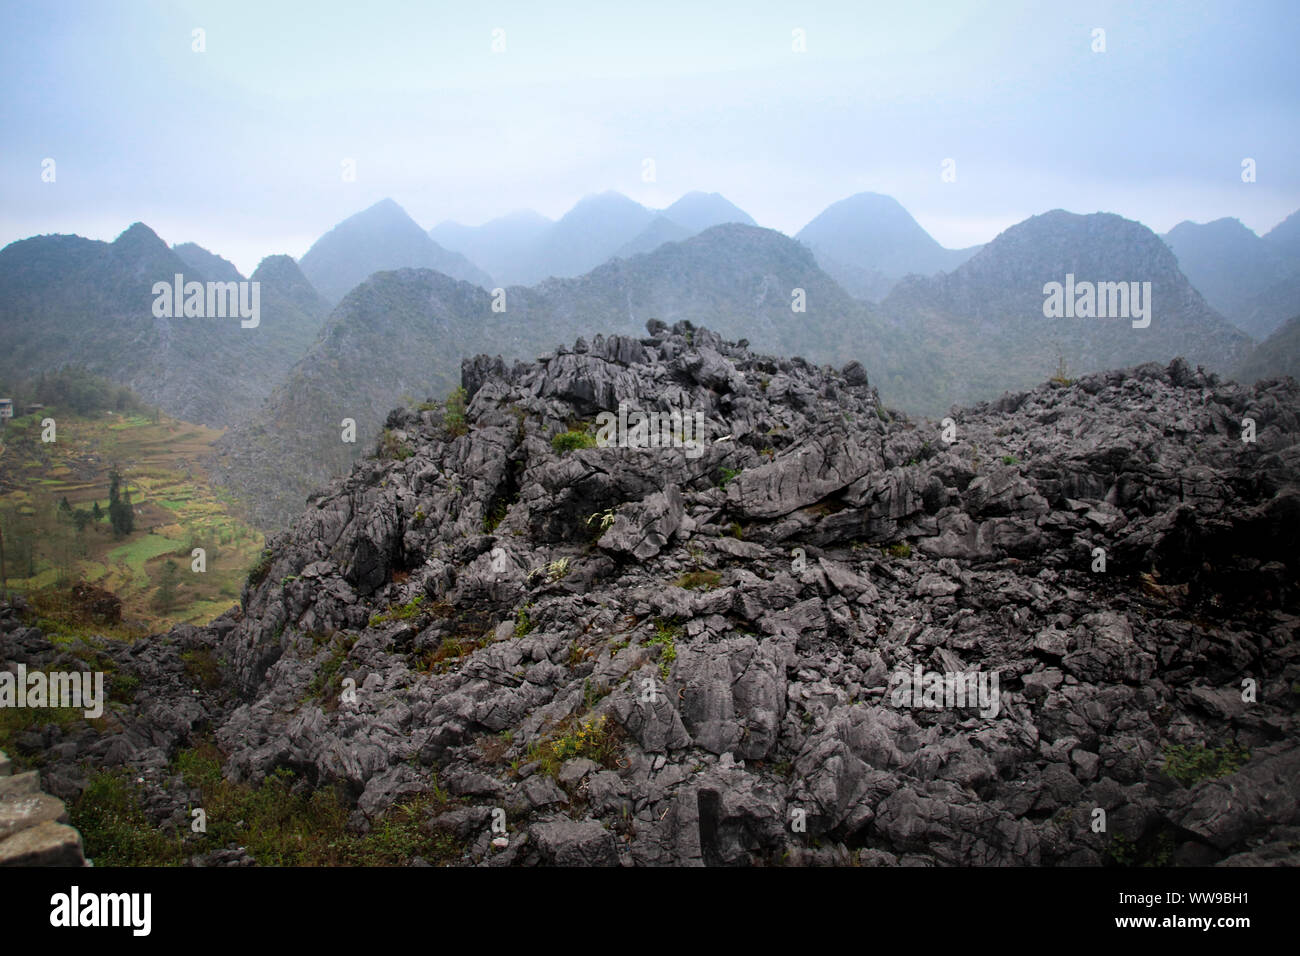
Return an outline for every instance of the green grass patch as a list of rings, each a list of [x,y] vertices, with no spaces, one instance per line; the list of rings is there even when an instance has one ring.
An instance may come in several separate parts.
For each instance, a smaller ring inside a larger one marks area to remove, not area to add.
[[[1220,778],[1236,772],[1250,759],[1250,751],[1233,743],[1213,750],[1203,745],[1192,747],[1180,745],[1168,745],[1164,751],[1164,773],[1186,787],[1191,787],[1204,780]]]
[[[143,534],[108,552],[107,558],[125,563],[133,573],[143,579],[147,579],[145,563],[151,559],[186,548],[187,542],[159,535]]]
[[[338,675],[356,640],[356,636],[348,634],[334,638],[329,656],[314,676],[308,688],[308,699],[320,699],[327,708],[336,703],[339,686]]]
[[[55,724],[67,730],[85,719],[83,710],[75,708],[18,708],[6,707],[0,709],[0,749],[16,759],[21,760],[21,752],[17,745],[18,737],[29,731],[38,730],[50,724]],[[43,764],[43,754],[35,754],[32,762],[38,765]]]
[[[130,415],[126,416],[121,416],[119,420],[108,426],[108,429],[114,431],[120,431],[146,427],[154,424],[152,420],[143,416],[137,415]]]
[[[461,848],[451,836],[420,827],[428,815],[454,806],[433,780],[430,792],[391,807],[364,836],[348,830],[348,808],[329,787],[303,792],[292,770],[278,768],[258,786],[228,781],[221,775],[222,754],[209,743],[179,752],[171,769],[200,794],[194,808],[202,808],[206,818],[206,833],[193,833],[188,827],[169,833],[151,824],[142,807],[142,790],[120,771],[99,770],[71,809],[72,822],[82,833],[87,856],[99,866],[180,866],[192,856],[235,845],[244,847],[261,866],[404,866],[418,855],[431,863],[452,862],[460,856]]]

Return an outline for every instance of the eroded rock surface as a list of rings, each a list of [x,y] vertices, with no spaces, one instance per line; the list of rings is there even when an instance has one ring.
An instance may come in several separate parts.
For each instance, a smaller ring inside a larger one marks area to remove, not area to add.
[[[940,422],[911,422],[880,406],[861,366],[817,368],[799,359],[761,357],[704,329],[651,323],[646,339],[601,337],[512,368],[485,356],[464,363],[468,430],[454,435],[437,411],[394,410],[388,434],[407,454],[367,461],[312,499],[290,530],[277,537],[236,613],[109,653],[141,681],[134,702],[117,706],[113,729],[50,726],[22,743],[44,751],[47,788],[72,800],[92,766],[123,765],[140,775],[159,827],[185,826],[186,792],[166,770],[174,751],[200,733],[214,733],[229,777],[256,783],[279,768],[347,793],[360,829],[401,800],[439,785],[464,803],[428,823],[464,840],[463,864],[704,865],[768,864],[1096,865],[1111,861],[1297,864],[1300,777],[1297,549],[1300,532],[1300,386],[1290,379],[1240,387],[1175,362],[1087,376],[952,412],[952,443]],[[623,403],[642,410],[703,412],[708,430],[698,457],[681,448],[585,448],[559,453],[550,441]],[[917,707],[892,692],[899,673],[997,675],[996,707]],[[52,662],[60,652],[13,610],[0,613],[0,656],[9,661]],[[220,688],[196,687],[179,658],[197,648],[222,661]],[[1242,442],[1245,417],[1255,419],[1256,441]],[[492,828],[500,808],[509,833]]]

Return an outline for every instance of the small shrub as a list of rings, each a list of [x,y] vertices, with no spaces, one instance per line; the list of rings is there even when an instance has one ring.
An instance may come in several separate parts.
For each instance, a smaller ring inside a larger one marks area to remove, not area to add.
[[[557,434],[552,438],[551,445],[555,452],[562,455],[567,452],[585,448],[591,448],[596,446],[596,438],[586,431],[572,430]]]
[[[910,545],[905,542],[899,542],[884,548],[884,552],[890,556],[897,558],[908,558],[912,555]]]
[[[66,730],[85,721],[83,710],[78,708],[30,708],[0,707],[0,750],[4,750],[21,763],[22,753],[17,744],[17,738],[25,732],[42,728],[50,724],[54,724]],[[38,765],[43,764],[45,757],[42,751],[31,755],[31,762]]]
[[[598,534],[602,534],[615,522],[615,508],[610,508],[603,512],[597,512],[588,517],[586,523],[587,527],[596,529]]]
[[[583,697],[585,710],[591,710],[602,699],[612,691],[612,687],[604,683],[594,684],[588,679],[584,679]]]
[[[1212,750],[1204,745],[1193,747],[1172,744],[1164,749],[1164,773],[1186,787],[1191,787],[1204,780],[1214,779],[1232,774],[1247,762],[1250,756],[1250,751],[1233,744]]]
[[[664,681],[668,680],[671,667],[676,658],[676,649],[675,642],[682,632],[682,628],[678,625],[673,625],[661,620],[656,623],[656,635],[645,642],[647,646],[657,646],[661,648],[658,664],[661,676]]]
[[[555,776],[567,760],[583,757],[608,768],[615,767],[619,751],[619,738],[616,730],[605,714],[598,717],[575,722],[566,730],[559,733],[549,740],[540,741],[528,748],[528,760],[537,762],[541,772]]]
[[[255,588],[261,585],[268,575],[273,561],[273,555],[271,549],[264,549],[257,563],[250,569],[247,580],[248,588]]]
[[[369,624],[373,627],[392,621],[406,621],[416,618],[421,612],[421,605],[423,601],[423,595],[417,595],[406,603],[392,608],[388,612],[371,616]]]
[[[1001,458],[1004,465],[1013,465],[1018,463],[1018,459],[1011,455],[1006,455]]]
[[[1172,832],[1166,829],[1152,836],[1146,837],[1136,842],[1119,833],[1112,837],[1104,852],[1104,857],[1111,865],[1121,867],[1164,867],[1168,865],[1174,849],[1174,840]]]
[[[509,503],[504,500],[499,500],[494,506],[484,520],[483,527],[484,533],[489,534],[495,531],[508,513]]]
[[[355,635],[348,635],[336,642],[328,658],[314,676],[308,688],[308,698],[313,699],[320,699],[326,704],[332,703],[337,692],[336,679],[355,641]]]
[[[445,637],[434,651],[425,653],[418,661],[417,670],[426,673],[442,673],[448,670],[456,663],[474,651],[489,644],[493,634],[489,632],[474,640],[468,640],[458,637]]]
[[[534,626],[529,617],[526,606],[517,610],[514,637],[520,638],[528,634]]]
[[[719,484],[719,488],[725,488],[729,482],[733,480],[741,474],[742,469],[732,469],[725,467],[720,467],[721,478]]]
[[[1058,367],[1055,373],[1051,377],[1050,381],[1067,386],[1073,383],[1074,380],[1068,377],[1067,365],[1063,356],[1058,356]]]
[[[462,387],[458,387],[450,393],[444,404],[443,426],[448,438],[455,438],[466,434],[468,430],[466,415],[466,390]]]
[[[385,428],[380,436],[378,452],[381,460],[389,460],[404,461],[413,456],[414,450],[407,444],[399,439],[392,430]]]
[[[108,682],[109,686],[108,693],[109,699],[122,703],[130,703],[134,701],[140,682],[139,678],[135,675],[119,672],[113,673]]]
[[[205,648],[199,648],[186,651],[181,654],[181,658],[185,672],[190,681],[208,690],[213,690],[220,686],[221,681],[219,664],[212,651]]]

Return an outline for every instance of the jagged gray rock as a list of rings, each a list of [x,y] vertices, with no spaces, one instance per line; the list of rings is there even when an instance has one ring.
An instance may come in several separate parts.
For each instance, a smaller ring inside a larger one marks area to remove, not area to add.
[[[25,744],[49,751],[44,780],[61,797],[76,796],[82,759],[140,768],[159,826],[177,818],[187,794],[167,777],[166,759],[202,728],[213,728],[231,778],[257,783],[280,767],[347,793],[363,830],[395,803],[438,785],[464,803],[425,822],[464,841],[464,864],[653,865],[1097,865],[1114,860],[1295,863],[1297,739],[1297,534],[1300,530],[1300,385],[1286,381],[1233,385],[1179,362],[1101,373],[953,411],[955,437],[938,422],[905,420],[881,405],[863,373],[756,355],[701,328],[650,323],[648,338],[598,337],[526,365],[481,356],[464,364],[468,431],[454,436],[430,413],[398,408],[387,419],[410,456],[367,460],[317,496],[289,530],[270,541],[267,565],[243,592],[240,612],[116,656],[148,679],[149,697],[124,709],[117,734],[52,727]],[[698,458],[679,447],[554,449],[551,439],[622,403],[645,411],[700,410],[709,426]],[[977,705],[932,707],[898,683],[919,669],[942,685],[968,673],[999,681]],[[7,660],[47,660],[55,648],[14,613],[0,610],[0,651]],[[226,662],[219,691],[189,687],[178,655],[202,646]],[[1256,419],[1256,442],[1242,441],[1242,418]],[[1093,832],[1096,809],[1107,811],[1107,830]],[[490,829],[500,809],[509,834]]]

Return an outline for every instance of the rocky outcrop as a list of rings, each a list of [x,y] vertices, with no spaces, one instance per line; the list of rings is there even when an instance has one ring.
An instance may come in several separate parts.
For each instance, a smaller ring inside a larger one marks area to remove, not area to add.
[[[149,810],[164,828],[183,820],[185,794],[170,785],[158,762],[198,728],[212,728],[230,778],[256,784],[280,768],[347,794],[361,830],[396,802],[437,787],[462,803],[427,823],[462,840],[466,865],[1096,865],[1113,862],[1296,863],[1297,680],[1300,386],[1286,381],[1239,387],[1177,361],[1056,382],[930,421],[908,421],[882,406],[859,366],[840,371],[758,354],[700,328],[652,323],[642,339],[596,338],[526,365],[481,358],[466,363],[467,430],[453,435],[436,411],[394,410],[386,426],[404,454],[367,460],[313,499],[243,593],[241,612],[132,651],[151,693],[128,708],[117,736],[49,734],[47,777],[73,788],[80,758],[144,767]],[[556,434],[589,428],[615,401],[646,412],[700,411],[708,425],[701,449],[553,446]],[[224,664],[221,690],[196,689],[174,677],[182,647],[209,647]],[[47,654],[41,637],[0,618],[5,659]],[[969,677],[971,697],[943,698]],[[1243,441],[1243,418],[1255,420],[1254,441]]]
[[[80,833],[68,825],[68,816],[64,803],[57,798],[40,791],[39,776],[36,771],[14,774],[11,760],[0,750],[0,866],[86,866]]]

